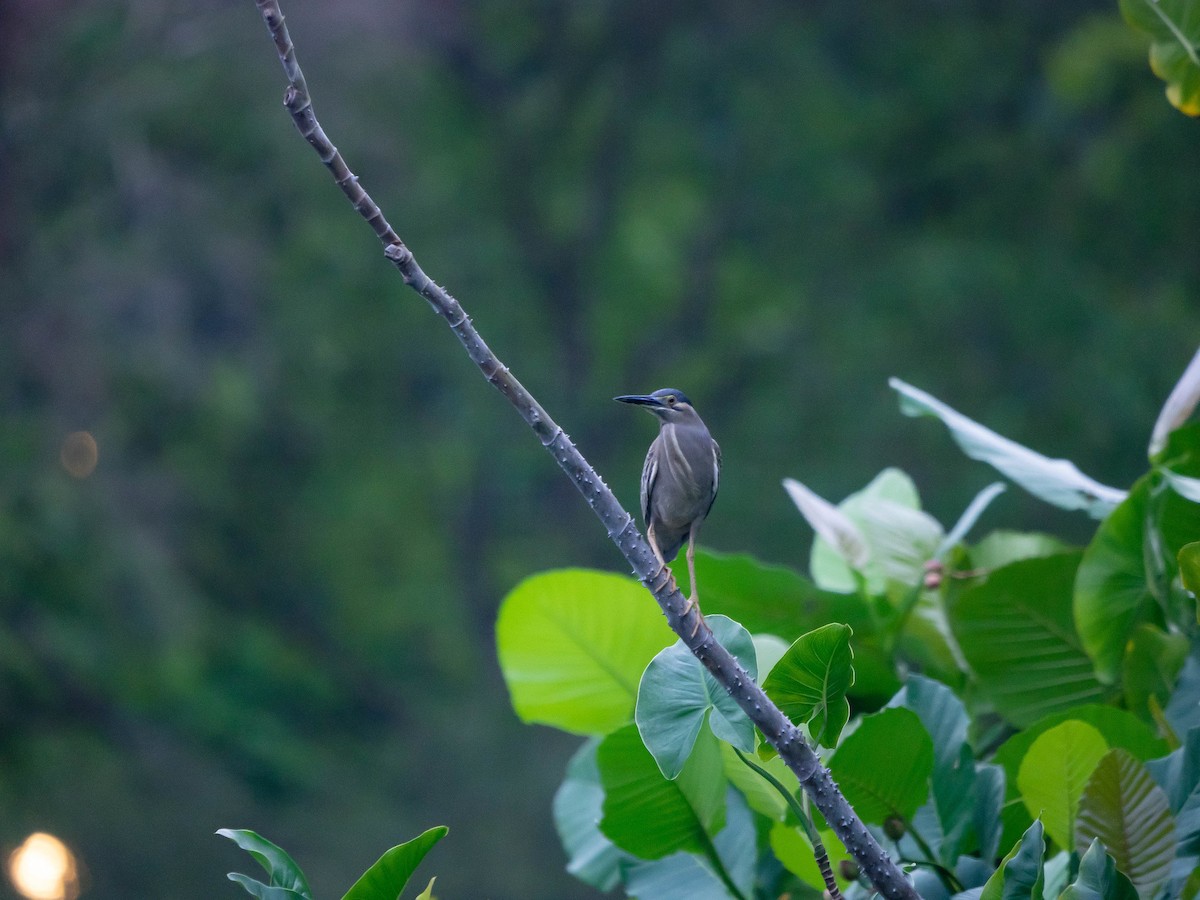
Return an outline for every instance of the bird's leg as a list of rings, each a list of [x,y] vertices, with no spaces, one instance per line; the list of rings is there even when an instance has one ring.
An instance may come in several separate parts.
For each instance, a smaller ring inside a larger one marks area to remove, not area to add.
[[[698,603],[698,590],[695,573],[695,540],[698,529],[698,523],[694,523],[689,531],[687,555],[686,554],[691,592],[683,612],[684,616]],[[703,619],[703,614],[698,610],[698,617],[692,632],[693,637]]]
[[[655,557],[662,567],[662,571],[665,571],[670,583],[674,586],[674,577],[663,556],[658,546],[653,523],[647,524],[647,539],[650,547]]]

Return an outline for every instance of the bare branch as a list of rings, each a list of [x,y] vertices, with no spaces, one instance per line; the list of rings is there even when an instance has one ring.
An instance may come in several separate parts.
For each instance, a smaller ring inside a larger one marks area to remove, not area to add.
[[[289,83],[283,99],[296,127],[321,158],[343,192],[385,246],[385,255],[398,269],[407,284],[420,294],[447,323],[487,380],[505,396],[566,473],[605,528],[609,536],[663,610],[672,629],[737,702],[796,775],[809,796],[880,893],[887,898],[916,898],[920,897],[857,817],[800,731],[782,713],[729,652],[714,637],[695,607],[685,612],[686,602],[666,568],[657,562],[634,520],[564,432],[486,345],[457,300],[425,274],[370,196],[365,192],[319,124],[277,0],[255,0],[272,37]]]

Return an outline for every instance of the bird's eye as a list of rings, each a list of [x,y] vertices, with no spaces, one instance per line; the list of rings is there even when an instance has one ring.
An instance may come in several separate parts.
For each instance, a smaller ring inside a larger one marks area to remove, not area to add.
[[[666,398],[668,405],[675,405],[677,399],[675,395],[668,395],[668,397]]]

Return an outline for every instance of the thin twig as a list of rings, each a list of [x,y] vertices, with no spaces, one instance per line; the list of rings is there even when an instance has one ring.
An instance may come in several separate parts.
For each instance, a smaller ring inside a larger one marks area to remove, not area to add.
[[[256,0],[256,5],[272,37],[288,81],[283,102],[300,133],[320,157],[347,198],[385,246],[385,256],[396,266],[404,279],[446,321],[486,379],[506,397],[579,490],[633,570],[661,606],[672,629],[737,702],[796,775],[809,796],[880,893],[890,900],[920,897],[862,823],[798,729],[783,714],[725,648],[714,637],[695,606],[689,608],[666,567],[658,563],[634,521],[566,434],[487,346],[456,299],[425,274],[370,196],[366,193],[316,119],[311,99],[277,0]]]

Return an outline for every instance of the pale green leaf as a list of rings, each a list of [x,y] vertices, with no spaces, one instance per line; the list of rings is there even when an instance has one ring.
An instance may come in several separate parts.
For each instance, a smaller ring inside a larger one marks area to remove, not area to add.
[[[1069,720],[1046,731],[1035,740],[1021,762],[1017,779],[1023,802],[1030,814],[1044,822],[1046,831],[1059,847],[1070,850],[1074,845],[1074,829],[1079,800],[1092,773],[1109,748],[1100,732],[1083,722]]]
[[[1200,351],[1197,351],[1167,398],[1155,422],[1149,444],[1148,455],[1152,461],[1157,461],[1157,458],[1166,447],[1169,435],[1183,424],[1191,415],[1200,400]]]
[[[817,535],[829,545],[852,569],[861,570],[870,559],[870,553],[863,535],[851,519],[835,506],[795,479],[785,478],[782,483],[793,502]]]
[[[500,664],[515,710],[523,721],[546,724],[579,734],[605,734],[631,721],[641,674],[656,653],[676,640],[657,604],[645,589],[629,578],[588,570],[563,570],[538,574],[519,584],[502,602],[497,625],[497,646]]]
[[[1086,476],[1069,460],[1048,458],[992,431],[951,408],[931,395],[895,378],[890,378],[889,385],[901,395],[901,411],[910,416],[930,415],[940,419],[949,429],[953,438],[969,457],[989,464],[1035,496],[1061,508],[1071,510],[1080,509],[1097,519],[1104,518],[1125,496],[1125,492],[1102,484]]]
[[[916,585],[923,579],[925,565],[934,555],[944,536],[943,530],[938,522],[920,509],[918,493],[910,477],[898,469],[890,468],[880,473],[864,488],[848,497],[838,505],[838,510],[854,523],[867,545],[870,555],[863,565],[852,570],[839,553],[819,535],[813,543],[810,567],[814,579],[818,585],[831,590],[850,592],[858,589],[857,572],[866,580],[867,592],[884,595],[889,584]]]
[[[979,492],[960,516],[958,520],[935,551],[934,558],[938,560],[945,560],[950,551],[964,540],[967,534],[995,498],[1004,492],[1007,488],[1003,482],[993,482]]]
[[[1109,747],[1123,747],[1140,760],[1151,760],[1168,752],[1166,742],[1157,736],[1151,726],[1126,711],[1100,704],[1088,704],[1067,711],[1046,716],[1010,738],[996,750],[992,760],[1003,767],[1005,774],[1005,805],[1003,815],[1004,830],[1002,837],[1002,846],[1007,846],[1016,841],[1033,820],[1019,801],[1020,795],[1017,780],[1020,764],[1035,740],[1050,729],[1068,720],[1078,720],[1094,727],[1104,738]]]

